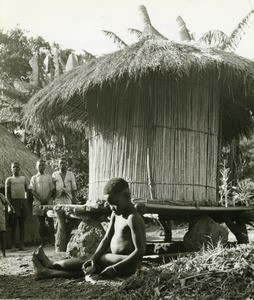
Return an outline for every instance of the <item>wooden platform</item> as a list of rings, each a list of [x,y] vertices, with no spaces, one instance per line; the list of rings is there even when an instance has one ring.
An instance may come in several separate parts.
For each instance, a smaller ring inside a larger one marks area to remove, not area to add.
[[[229,217],[232,219],[246,218],[249,221],[254,220],[254,207],[241,206],[227,207],[221,207],[213,206],[215,207],[207,206],[176,206],[160,204],[153,204],[147,203],[145,204],[141,204],[145,206],[146,213],[153,214],[165,215],[173,219],[177,219],[181,220],[186,221],[194,217],[207,216],[211,217],[217,221],[225,221],[226,218]]]
[[[200,217],[205,216],[211,217],[215,222],[224,222],[236,237],[238,243],[248,243],[248,233],[245,225],[254,221],[254,207],[240,206],[231,207],[203,206],[180,206],[161,204],[143,203],[139,202],[134,204],[142,215],[149,214],[158,214],[159,218],[158,219],[165,232],[165,241],[171,241],[171,229],[170,220],[178,220],[182,222],[191,222]],[[84,205],[58,205],[54,207],[54,205],[49,205],[47,206],[41,206],[47,211],[52,211],[52,217],[57,217],[59,226],[56,235],[57,246],[59,243],[59,251],[65,251],[66,243],[67,245],[65,230],[65,218],[76,218],[84,220],[90,215],[91,217],[99,220],[103,216],[110,215],[111,211],[109,207],[102,205],[93,207]],[[61,246],[62,243],[65,246]]]
[[[218,222],[224,222],[228,218],[235,220],[244,220],[247,222],[254,221],[254,207],[250,206],[218,207],[220,206],[179,206],[173,205],[161,204],[143,203],[139,202],[135,204],[140,213],[145,214],[154,214],[163,215],[164,219],[166,217],[173,220],[189,221],[195,217],[205,216],[209,216]],[[84,205],[60,205],[65,210],[73,213],[78,216],[94,214],[111,214],[110,208],[102,205],[95,207],[88,206]],[[54,205],[49,205],[47,206],[41,206],[46,210],[53,209]]]

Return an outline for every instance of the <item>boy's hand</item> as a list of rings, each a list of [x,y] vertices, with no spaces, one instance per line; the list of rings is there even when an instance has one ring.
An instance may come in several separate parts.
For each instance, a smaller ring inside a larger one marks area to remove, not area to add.
[[[116,276],[116,271],[114,267],[115,266],[110,266],[106,268],[99,274],[101,276],[110,278]]]
[[[15,211],[12,205],[8,205],[7,209],[8,213],[15,213]]]
[[[94,273],[96,271],[95,264],[93,260],[89,260],[85,262],[82,266],[82,272],[83,270],[84,274],[86,274],[89,273],[87,274]]]

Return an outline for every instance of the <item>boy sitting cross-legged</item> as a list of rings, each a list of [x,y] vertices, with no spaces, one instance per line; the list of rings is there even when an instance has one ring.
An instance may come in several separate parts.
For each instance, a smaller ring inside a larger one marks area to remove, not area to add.
[[[104,194],[108,195],[107,201],[112,211],[109,226],[104,237],[98,246],[94,254],[89,256],[87,255],[77,258],[72,258],[56,262],[49,260],[40,246],[33,255],[33,260],[35,271],[35,276],[36,280],[47,278],[79,278],[84,276],[84,273],[94,273],[99,274],[104,277],[111,277],[121,275],[131,275],[135,272],[145,252],[146,242],[145,225],[142,217],[136,209],[131,199],[131,195],[128,183],[123,178],[114,178],[109,180],[104,189]]]

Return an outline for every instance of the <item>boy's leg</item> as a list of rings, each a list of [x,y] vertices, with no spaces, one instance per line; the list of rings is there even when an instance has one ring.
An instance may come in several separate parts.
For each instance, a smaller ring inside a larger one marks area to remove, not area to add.
[[[40,245],[36,250],[34,253],[37,257],[42,265],[46,268],[50,268],[48,269],[54,268],[54,262],[49,259],[46,255],[43,249],[42,245]]]
[[[42,246],[38,247],[34,254],[38,259],[40,261],[41,265],[49,269],[53,269],[71,271],[80,271],[82,270],[82,266],[84,262],[90,259],[91,255],[92,254],[88,254],[80,257],[67,259],[55,262],[51,261],[46,255],[42,247],[40,247]]]
[[[38,258],[34,253],[32,259],[33,263],[35,272],[35,279],[38,280],[49,278],[68,278],[66,279],[75,278],[80,278],[84,277],[84,274],[81,269],[76,271],[71,271],[52,269],[48,269],[43,266]]]
[[[55,262],[53,263],[54,268],[69,271],[82,271],[82,272],[84,276],[84,274],[82,270],[82,266],[86,261],[90,259],[92,255],[90,254],[88,254],[86,255],[74,258],[71,258]]]
[[[55,235],[54,222],[53,218],[47,217],[49,228],[50,237],[50,241],[51,245],[55,245]]]
[[[5,243],[4,236],[5,232],[3,231],[1,231],[0,234],[0,243],[3,256],[4,257],[6,257],[5,250]]]
[[[24,245],[25,229],[25,219],[22,215],[18,218],[19,220],[19,225],[20,239],[19,250],[24,250]]]
[[[109,253],[108,253],[104,255],[100,259],[98,268],[99,267],[98,271],[100,271],[100,272],[107,267],[115,264],[123,260],[128,256],[124,255],[121,255]],[[137,268],[140,263],[140,261],[136,261],[136,262],[131,265],[130,265],[125,269],[121,270],[116,273],[119,275],[129,275],[134,274],[137,269]],[[100,269],[101,267],[101,271]]]
[[[11,246],[12,250],[11,248],[12,251],[15,250],[16,238],[16,232],[17,222],[17,218],[15,214],[13,214],[12,226],[11,231]]]
[[[46,239],[45,234],[46,236],[46,231],[45,216],[38,216],[39,226],[39,234],[41,238],[41,242],[43,246],[44,245],[46,244]]]

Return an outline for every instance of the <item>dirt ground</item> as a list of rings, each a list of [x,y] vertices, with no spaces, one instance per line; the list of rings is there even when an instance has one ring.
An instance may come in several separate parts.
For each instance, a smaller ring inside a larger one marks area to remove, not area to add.
[[[10,252],[8,249],[4,259],[0,253],[0,299],[92,299],[90,300],[100,299],[110,288],[121,284],[124,279],[109,280],[105,281],[100,280],[94,284],[86,282],[84,278],[72,280],[62,279],[48,279],[39,281],[35,281],[33,267],[31,259],[32,254],[36,247],[29,247],[27,250],[23,251]],[[44,249],[46,254],[53,260],[58,260],[64,258],[66,254],[64,253],[56,253],[53,246],[46,246]],[[148,240],[162,240],[163,237],[159,228],[150,228],[147,233]],[[173,232],[173,240],[177,240],[181,239],[187,229],[175,229]],[[156,267],[156,264],[144,261],[142,268]],[[254,231],[249,229],[249,237],[252,242],[254,239]],[[230,233],[229,238],[230,242],[234,240],[234,236]]]

